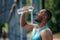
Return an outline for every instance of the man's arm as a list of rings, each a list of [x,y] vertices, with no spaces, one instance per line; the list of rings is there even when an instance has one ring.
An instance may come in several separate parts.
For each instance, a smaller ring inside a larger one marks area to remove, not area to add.
[[[32,31],[32,30],[34,26],[35,25],[27,24],[26,19],[27,18],[25,18],[28,11],[29,10],[25,8],[25,10],[23,14],[21,14],[20,19],[20,24],[23,28],[27,30]]]
[[[45,30],[42,34],[41,36],[42,40],[53,40],[53,36],[51,32],[47,30]]]

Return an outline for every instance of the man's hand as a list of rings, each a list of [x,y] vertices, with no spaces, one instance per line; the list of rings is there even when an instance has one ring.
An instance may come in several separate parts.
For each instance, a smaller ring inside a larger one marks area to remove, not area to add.
[[[23,7],[23,13],[27,13],[29,10],[28,6],[24,6],[26,7]]]

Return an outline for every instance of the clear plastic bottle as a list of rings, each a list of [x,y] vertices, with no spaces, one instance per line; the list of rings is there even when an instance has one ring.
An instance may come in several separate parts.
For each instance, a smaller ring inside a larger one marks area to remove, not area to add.
[[[24,9],[25,8],[21,8],[17,10],[18,15],[19,14],[22,14]],[[29,10],[28,8],[29,11],[33,11],[34,7],[32,6],[28,6]]]

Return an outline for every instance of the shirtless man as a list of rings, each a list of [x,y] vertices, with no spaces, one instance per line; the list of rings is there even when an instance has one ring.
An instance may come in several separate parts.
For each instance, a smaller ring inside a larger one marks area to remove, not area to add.
[[[20,22],[21,26],[25,29],[31,31],[32,31],[32,35],[31,40],[53,40],[53,36],[51,30],[48,28],[47,23],[51,18],[51,16],[52,16],[50,11],[46,9],[39,10],[41,11],[37,13],[36,12],[35,21],[39,23],[37,24],[28,24],[25,19],[26,15],[28,11],[28,7],[25,7],[23,13],[22,15],[21,13]]]

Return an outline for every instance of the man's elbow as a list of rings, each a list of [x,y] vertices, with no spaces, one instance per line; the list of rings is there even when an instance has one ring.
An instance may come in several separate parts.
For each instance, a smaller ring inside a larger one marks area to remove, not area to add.
[[[23,27],[28,24],[26,23],[21,23],[20,25]]]

